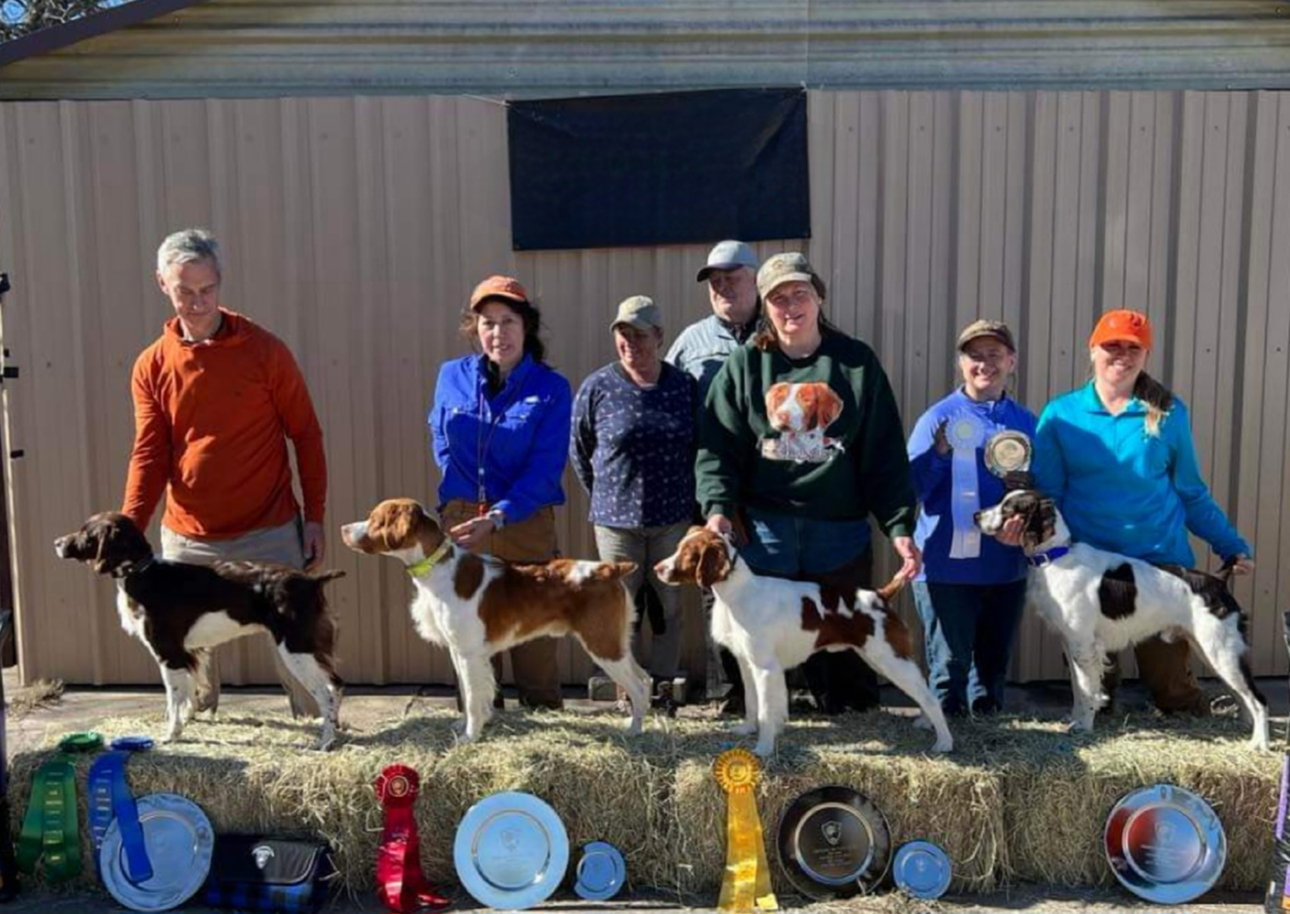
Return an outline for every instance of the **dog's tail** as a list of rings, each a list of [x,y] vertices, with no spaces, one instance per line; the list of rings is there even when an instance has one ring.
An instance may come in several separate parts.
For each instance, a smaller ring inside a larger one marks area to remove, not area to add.
[[[889,603],[904,587],[906,583],[906,578],[900,574],[896,574],[891,581],[876,591],[878,595],[884,602]]]
[[[609,581],[620,580],[636,571],[638,564],[631,562],[601,562],[591,575],[593,579]]]
[[[308,577],[319,584],[324,584],[332,580],[346,576],[346,572],[339,569],[334,569],[315,573],[309,573]]]

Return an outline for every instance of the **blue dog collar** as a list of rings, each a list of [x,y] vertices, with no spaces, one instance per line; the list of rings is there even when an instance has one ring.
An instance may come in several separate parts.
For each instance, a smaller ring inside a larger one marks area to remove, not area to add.
[[[1046,551],[1029,556],[1027,560],[1032,567],[1041,567],[1051,563],[1064,556],[1070,552],[1070,547],[1060,546]]]

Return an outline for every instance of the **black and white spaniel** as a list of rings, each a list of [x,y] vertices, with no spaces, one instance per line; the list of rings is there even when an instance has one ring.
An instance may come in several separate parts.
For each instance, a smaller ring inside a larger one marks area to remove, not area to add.
[[[88,519],[79,531],[54,540],[57,556],[87,563],[98,573],[111,575],[118,583],[117,605],[123,629],[143,642],[158,663],[166,691],[168,718],[167,742],[177,739],[193,710],[194,680],[202,674],[202,653],[226,642],[255,632],[268,632],[273,638],[288,670],[315,699],[324,719],[319,749],[328,749],[334,740],[342,685],[333,662],[337,628],[328,610],[322,585],[345,574],[339,570],[310,575],[283,565],[248,562],[217,562],[207,567],[157,559],[146,537],[130,519],[118,513],[100,513]]]
[[[1030,489],[1011,490],[996,507],[976,513],[978,527],[987,535],[997,535],[1011,517],[1023,518],[1022,546],[1031,564],[1026,600],[1064,640],[1071,668],[1074,703],[1071,730],[1091,731],[1096,711],[1104,701],[1101,685],[1106,655],[1155,636],[1186,638],[1229,687],[1239,695],[1253,719],[1252,747],[1268,749],[1266,700],[1255,685],[1248,661],[1248,646],[1243,613],[1227,588],[1227,578],[1171,565],[1158,566],[1071,541],[1070,533],[1053,501]]]

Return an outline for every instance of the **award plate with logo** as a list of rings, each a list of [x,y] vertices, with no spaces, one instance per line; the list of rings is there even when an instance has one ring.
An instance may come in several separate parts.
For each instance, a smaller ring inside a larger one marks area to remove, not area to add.
[[[141,912],[165,911],[182,905],[202,887],[210,868],[214,844],[214,832],[204,812],[192,801],[176,794],[151,794],[136,800],[138,817],[152,871],[152,877],[136,883],[130,879],[128,862],[118,821],[114,820],[108,828],[100,850],[101,875],[104,885],[116,900],[126,907]]]
[[[994,475],[1003,478],[1014,472],[1024,472],[1029,470],[1033,449],[1030,439],[1023,433],[1018,431],[1006,430],[991,436],[986,443],[984,449],[984,457],[987,467]]]
[[[1116,878],[1132,893],[1157,904],[1172,905],[1185,903],[1197,898],[1214,886],[1222,871],[1227,857],[1227,842],[1221,823],[1211,807],[1195,793],[1170,785],[1156,785],[1135,790],[1119,800],[1108,817],[1105,832],[1105,852]]]
[[[780,859],[793,886],[804,895],[819,900],[849,897],[872,890],[886,874],[891,854],[891,841],[887,822],[877,807],[866,797],[851,788],[839,786],[826,786],[802,794],[789,806],[780,822],[777,842]]]
[[[540,904],[556,890],[564,876],[569,859],[569,844],[566,830],[554,809],[537,797],[523,792],[503,792],[487,797],[470,808],[458,826],[454,846],[454,864],[462,885],[481,904],[498,909],[517,910]]]

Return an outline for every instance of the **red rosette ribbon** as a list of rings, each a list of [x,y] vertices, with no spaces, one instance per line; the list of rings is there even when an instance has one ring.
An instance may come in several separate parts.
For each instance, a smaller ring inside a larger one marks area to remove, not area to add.
[[[401,912],[446,908],[451,902],[438,893],[421,871],[419,837],[414,814],[414,806],[419,787],[419,775],[408,765],[394,764],[383,770],[374,783],[375,792],[385,811],[385,818],[376,861],[377,898],[392,911]]]

